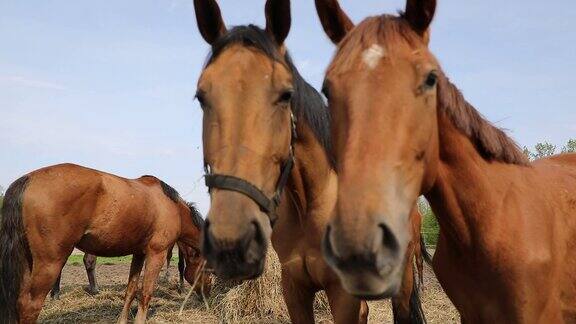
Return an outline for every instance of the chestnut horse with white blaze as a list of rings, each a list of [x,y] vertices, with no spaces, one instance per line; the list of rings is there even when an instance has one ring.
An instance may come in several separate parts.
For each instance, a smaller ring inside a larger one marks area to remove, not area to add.
[[[291,320],[295,323],[314,323],[313,304],[316,291],[324,290],[327,294],[335,323],[366,323],[368,308],[366,302],[352,296],[344,290],[338,278],[322,258],[321,238],[335,204],[337,179],[328,153],[330,146],[329,115],[321,96],[299,74],[291,60],[284,43],[291,27],[290,0],[270,0],[266,2],[266,30],[250,25],[227,29],[222,19],[220,9],[214,0],[196,0],[194,4],[200,33],[212,50],[198,83],[197,97],[203,110],[203,144],[207,175],[206,182],[211,194],[211,206],[203,233],[202,253],[220,278],[251,279],[259,276],[263,272],[267,243],[270,238],[282,266],[282,287]],[[413,247],[418,251],[410,251],[410,266],[406,268],[405,296],[394,305],[399,321],[418,323],[424,321],[412,270],[412,257],[420,253],[419,234],[420,216],[415,209],[413,216],[417,229]]]
[[[133,255],[128,286],[126,291],[124,307],[119,319],[119,323],[127,323],[131,303],[137,294],[140,272],[145,264],[142,289],[135,323],[144,323],[156,280],[165,260],[168,249],[177,243],[183,253],[186,262],[185,279],[192,284],[201,263],[199,240],[203,220],[194,207],[181,199],[175,190],[155,177],[147,176],[132,180],[71,164],[62,164],[36,170],[15,181],[7,190],[3,205],[0,233],[0,322],[5,323],[35,323],[47,295],[58,277],[63,266],[75,247],[87,253],[106,257]],[[209,278],[202,276],[201,287],[209,289]]]
[[[356,27],[335,0],[316,0],[318,14],[328,36],[339,47],[327,70],[324,88],[332,114],[334,147],[338,177],[338,200],[335,214],[324,241],[326,256],[349,292],[358,296],[389,296],[397,286],[403,271],[403,252],[408,244],[408,215],[419,195],[424,194],[440,222],[440,237],[433,264],[437,277],[465,323],[576,323],[576,154],[569,154],[543,159],[530,163],[515,143],[502,131],[484,119],[449,80],[428,48],[430,33],[429,29],[436,7],[436,0],[408,0],[405,12],[399,16],[385,15],[367,18]]]

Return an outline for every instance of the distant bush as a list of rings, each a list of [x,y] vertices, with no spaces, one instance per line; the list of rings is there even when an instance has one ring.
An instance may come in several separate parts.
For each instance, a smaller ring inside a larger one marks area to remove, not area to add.
[[[421,232],[425,242],[426,246],[434,246],[437,244],[440,228],[436,218],[430,206],[426,200],[422,198],[419,202],[419,209],[422,215],[422,225]]]

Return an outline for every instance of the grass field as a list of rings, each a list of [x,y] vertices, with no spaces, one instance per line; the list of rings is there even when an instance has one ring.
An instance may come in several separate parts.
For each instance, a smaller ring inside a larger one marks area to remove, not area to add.
[[[104,257],[97,257],[97,264],[102,265],[109,265],[126,264],[130,264],[133,256],[124,256],[122,257],[112,257],[108,258]],[[79,254],[74,254],[76,255],[72,255],[68,258],[67,265],[76,266],[83,265],[83,255]],[[178,262],[177,258],[172,257],[172,262]]]

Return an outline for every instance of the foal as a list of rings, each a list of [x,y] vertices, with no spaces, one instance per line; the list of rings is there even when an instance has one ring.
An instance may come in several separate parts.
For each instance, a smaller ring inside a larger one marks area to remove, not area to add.
[[[441,233],[434,259],[434,271],[465,323],[576,323],[576,154],[557,156],[530,163],[517,146],[504,132],[487,122],[448,80],[428,48],[429,29],[436,7],[435,0],[408,0],[405,12],[398,17],[387,15],[368,18],[355,27],[335,0],[315,0],[324,31],[339,48],[326,74],[325,89],[332,114],[339,187],[336,213],[324,240],[326,258],[339,275],[348,291],[358,296],[385,297],[395,291],[403,270],[402,253],[407,246],[408,228],[407,215],[419,195],[424,194],[438,217]]]
[[[199,253],[199,236],[203,220],[195,208],[182,200],[174,189],[151,175],[134,180],[130,180],[72,164],[63,164],[37,170],[18,179],[10,186],[6,194],[3,207],[0,234],[0,319],[7,323],[34,323],[37,319],[47,295],[74,247],[91,254],[111,257],[116,256],[133,255],[124,307],[118,322],[127,323],[130,305],[136,295],[139,275],[145,263],[142,292],[135,323],[144,323],[156,280],[165,260],[168,250],[176,241],[182,250],[187,264],[185,278],[192,283],[201,260]]]

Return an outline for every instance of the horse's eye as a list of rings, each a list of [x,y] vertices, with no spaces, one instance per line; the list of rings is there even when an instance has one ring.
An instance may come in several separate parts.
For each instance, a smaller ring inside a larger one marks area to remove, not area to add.
[[[425,86],[428,88],[432,88],[437,85],[438,80],[438,76],[436,72],[434,71],[432,72],[430,72],[427,77],[425,82]]]
[[[291,101],[292,100],[294,91],[291,89],[287,90],[285,90],[280,96],[277,101],[278,104],[289,104]]]

